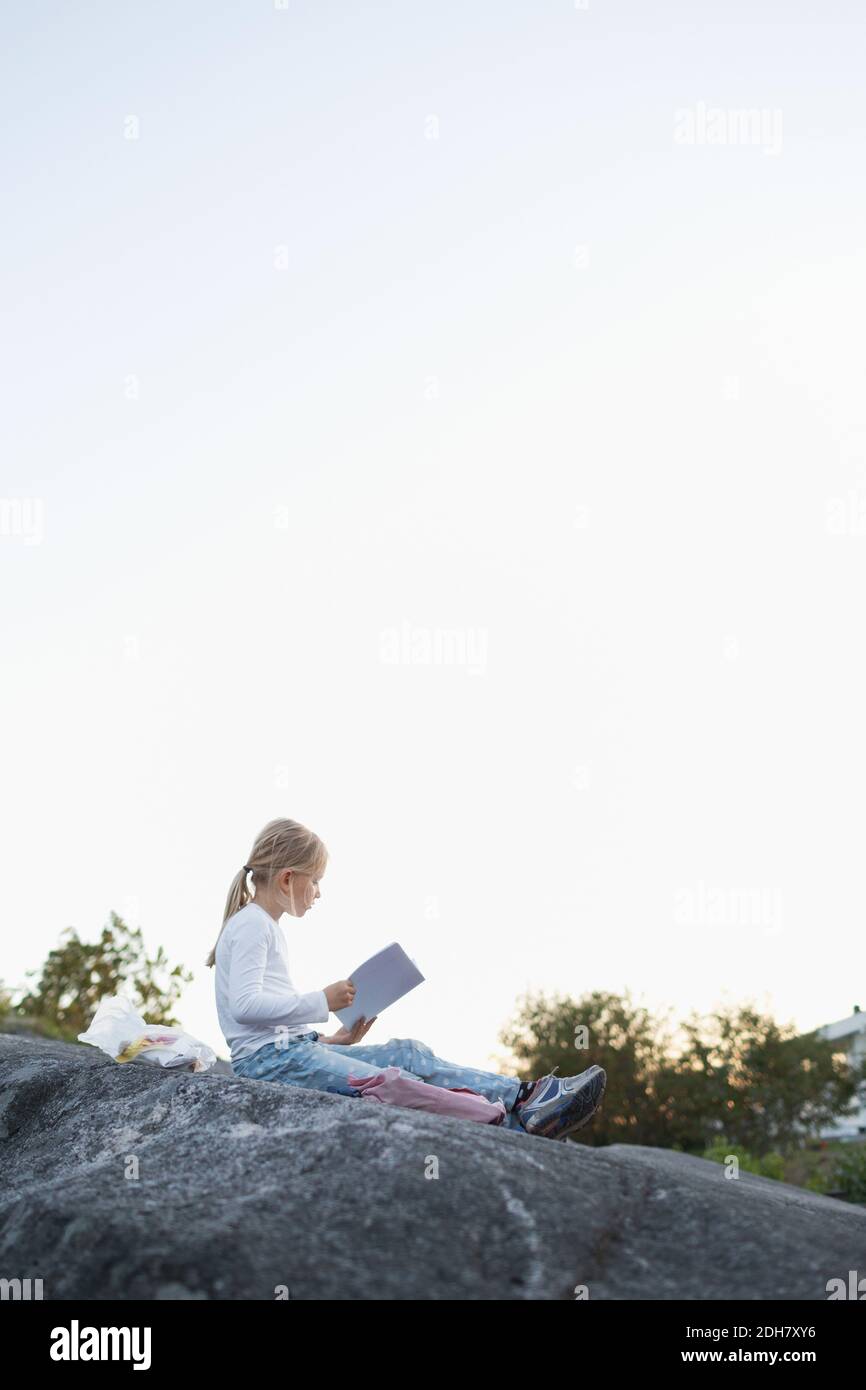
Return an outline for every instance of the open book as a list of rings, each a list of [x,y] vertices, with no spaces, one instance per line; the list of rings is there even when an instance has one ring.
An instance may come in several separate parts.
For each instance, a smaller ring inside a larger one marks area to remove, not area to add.
[[[361,1017],[370,1020],[420,984],[425,978],[414,963],[397,943],[391,943],[368,959],[348,977],[357,988],[352,1006],[334,1012],[344,1028],[350,1028]]]

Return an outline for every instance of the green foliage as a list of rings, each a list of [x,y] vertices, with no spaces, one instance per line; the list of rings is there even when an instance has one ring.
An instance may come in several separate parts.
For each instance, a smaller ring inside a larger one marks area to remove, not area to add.
[[[739,1146],[717,1143],[704,1151],[702,1157],[708,1160],[723,1164],[732,1156],[737,1158],[740,1169],[783,1182],[785,1174],[785,1161],[781,1154],[773,1152],[758,1156]]]
[[[850,1143],[835,1153],[829,1163],[824,1181],[824,1185],[816,1190],[827,1192],[841,1192],[846,1200],[866,1205],[866,1143]]]
[[[145,951],[141,929],[130,927],[113,911],[97,942],[83,942],[73,928],[66,928],[61,935],[61,945],[50,952],[40,972],[27,972],[31,976],[39,974],[38,982],[12,1007],[11,1012],[46,1035],[70,1041],[86,1030],[101,998],[121,992],[128,996],[148,1022],[170,1026],[177,1023],[171,1012],[184,985],[193,979],[192,973],[180,965],[170,967],[162,946],[151,959]]]
[[[616,1099],[612,1105],[606,1099],[586,1134],[581,1133],[576,1141],[594,1145],[627,1142],[670,1147],[670,1137],[652,1099],[652,1080],[662,1067],[669,1041],[648,1011],[624,997],[595,990],[579,1000],[527,995],[520,1005],[516,1020],[500,1034],[500,1040],[518,1060],[520,1073],[528,1077],[541,1076],[558,1068],[560,1075],[572,1075],[597,1062],[607,1071],[607,1097]]]
[[[596,1062],[608,1072],[606,1099],[590,1126],[575,1139],[595,1146],[621,1141],[670,1148],[699,1155],[719,1144],[729,1153],[741,1149],[754,1156],[791,1152],[847,1110],[866,1074],[851,1067],[836,1045],[813,1034],[799,1035],[792,1026],[781,1027],[748,1004],[720,1010],[704,1018],[693,1015],[672,1036],[667,1016],[660,1022],[625,997],[595,991],[578,999],[529,996],[520,1002],[517,1017],[499,1036],[517,1059],[521,1075],[539,1076],[558,1068],[560,1075],[576,1074]]]
[[[692,1015],[682,1027],[686,1046],[656,1076],[654,1086],[657,1102],[688,1151],[698,1152],[718,1139],[762,1156],[772,1150],[788,1152],[799,1146],[807,1135],[816,1134],[848,1109],[863,1075],[852,1069],[834,1044],[813,1033],[802,1035],[792,1026],[781,1027],[749,1005],[739,1005],[702,1019]]]

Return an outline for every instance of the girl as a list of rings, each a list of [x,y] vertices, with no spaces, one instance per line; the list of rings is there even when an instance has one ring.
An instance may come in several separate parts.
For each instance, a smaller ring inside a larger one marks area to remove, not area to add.
[[[286,944],[280,920],[283,913],[302,918],[316,903],[328,857],[324,844],[313,832],[291,819],[277,819],[262,829],[243,868],[236,875],[229,890],[221,931],[206,963],[216,967],[216,1001],[220,1026],[230,1048],[232,1070],[238,1075],[354,1096],[359,1094],[346,1079],[373,1076],[387,1066],[396,1066],[401,1076],[450,1089],[464,1087],[504,1104],[506,1114],[499,1122],[519,1132],[563,1140],[588,1122],[602,1103],[607,1074],[597,1065],[574,1077],[547,1076],[526,1081],[452,1064],[437,1057],[426,1044],[412,1039],[392,1039],[383,1044],[359,1044],[377,1019],[360,1020],[349,1030],[341,1028],[326,1038],[309,1025],[326,1023],[330,1013],[351,1005],[356,990],[351,980],[340,979],[320,990],[299,993],[290,979]],[[251,877],[254,897],[247,885]]]

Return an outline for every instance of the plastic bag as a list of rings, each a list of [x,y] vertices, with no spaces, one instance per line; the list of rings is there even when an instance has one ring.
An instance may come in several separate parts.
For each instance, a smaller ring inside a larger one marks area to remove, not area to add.
[[[216,1054],[205,1044],[177,1028],[146,1023],[125,996],[109,996],[102,999],[87,1031],[78,1035],[78,1041],[99,1047],[120,1064],[137,1059],[169,1068],[189,1067],[194,1072],[209,1070],[216,1062]]]

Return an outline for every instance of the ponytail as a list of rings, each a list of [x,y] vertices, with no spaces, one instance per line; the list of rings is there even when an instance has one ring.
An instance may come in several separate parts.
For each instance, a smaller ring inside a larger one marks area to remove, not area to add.
[[[247,884],[247,876],[248,870],[245,865],[238,873],[232,881],[226,901],[223,920],[223,927],[227,920],[253,899]],[[215,963],[216,942],[205,961],[207,966],[213,967]],[[222,927],[217,939],[217,943],[222,933]]]

